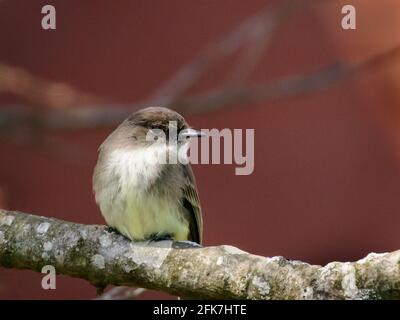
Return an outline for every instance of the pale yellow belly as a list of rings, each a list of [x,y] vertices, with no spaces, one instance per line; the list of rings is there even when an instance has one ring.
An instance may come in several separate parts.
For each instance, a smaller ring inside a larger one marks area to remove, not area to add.
[[[124,235],[132,240],[140,241],[149,239],[149,237],[155,234],[166,235],[164,234],[172,235],[175,240],[182,241],[188,239],[189,231],[188,223],[181,214],[179,210],[178,204],[173,203],[167,199],[161,199],[147,196],[139,201],[136,198],[125,202],[125,206],[117,205],[108,208],[103,214],[108,225],[115,228]]]

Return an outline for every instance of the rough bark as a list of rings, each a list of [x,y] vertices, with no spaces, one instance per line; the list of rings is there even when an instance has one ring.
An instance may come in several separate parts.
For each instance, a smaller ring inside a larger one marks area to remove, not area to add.
[[[400,251],[381,254],[371,253],[365,258],[356,262],[333,262],[323,267],[298,261],[291,261],[281,257],[263,257],[250,254],[231,246],[197,247],[191,243],[166,241],[147,243],[132,242],[115,232],[104,226],[78,224],[45,217],[41,217],[17,212],[0,210],[0,267],[26,269],[40,271],[44,265],[53,265],[58,273],[85,279],[97,287],[104,287],[109,284],[135,286],[159,290],[184,297],[218,299],[400,299]]]

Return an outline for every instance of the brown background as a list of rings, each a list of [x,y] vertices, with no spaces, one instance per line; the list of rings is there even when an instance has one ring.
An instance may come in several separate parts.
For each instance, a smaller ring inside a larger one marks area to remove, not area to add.
[[[198,165],[194,167],[203,208],[204,219],[205,245],[231,244],[249,252],[266,256],[278,255],[324,265],[329,261],[359,259],[369,252],[385,252],[400,248],[398,228],[400,221],[400,176],[398,156],[399,62],[395,60],[384,68],[343,81],[337,84],[311,93],[254,104],[243,104],[217,111],[193,114],[182,112],[193,126],[200,128],[255,128],[255,172],[249,176],[235,176],[232,165]],[[241,21],[278,1],[207,0],[131,1],[7,1],[0,1],[0,62],[19,67],[48,81],[62,82],[113,103],[126,104],[145,99],[181,66],[189,61],[209,43],[220,39]],[[104,222],[94,202],[91,187],[91,176],[98,146],[113,128],[78,130],[71,132],[46,132],[63,149],[49,150],[40,140],[29,138],[29,131],[20,133],[17,140],[2,136],[0,154],[0,207],[90,224]],[[400,3],[395,0],[349,1],[357,7],[357,31],[344,31],[340,27],[342,2],[314,6],[294,15],[279,27],[251,79],[255,82],[273,79],[280,76],[313,72],[336,61],[358,61],[398,45],[400,25]],[[95,289],[84,281],[62,276],[57,278],[57,290],[45,291],[40,288],[41,275],[28,271],[0,269],[0,299],[21,298],[94,298]],[[41,30],[41,6],[52,3],[57,8],[57,29],[52,31]],[[228,73],[223,61],[205,75],[195,90],[214,86]],[[17,95],[2,91],[1,106],[29,104]],[[142,298],[166,297],[160,293],[146,292]]]

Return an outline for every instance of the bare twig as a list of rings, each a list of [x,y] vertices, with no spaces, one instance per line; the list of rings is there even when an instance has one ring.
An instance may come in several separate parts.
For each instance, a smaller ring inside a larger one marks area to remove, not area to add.
[[[400,46],[355,63],[339,62],[314,73],[288,76],[265,83],[249,85],[244,84],[280,23],[293,12],[305,8],[309,5],[329,2],[331,0],[317,0],[297,1],[286,0],[275,8],[267,8],[246,20],[220,40],[210,46],[181,69],[146,101],[125,105],[110,105],[99,107],[97,102],[85,107],[71,107],[75,104],[80,106],[93,99],[69,87],[61,85],[62,90],[52,90],[60,86],[44,82],[21,70],[0,65],[0,87],[27,95],[27,99],[37,104],[41,102],[46,106],[69,106],[69,108],[53,108],[45,111],[21,106],[4,107],[0,109],[0,132],[15,135],[15,132],[56,130],[83,129],[114,126],[119,123],[132,112],[143,106],[159,104],[173,108],[181,112],[203,112],[246,103],[256,103],[308,93],[328,87],[357,74],[383,66],[399,56]],[[243,49],[243,57],[237,67],[233,69],[227,81],[222,87],[186,97],[185,92],[204,74],[210,65],[225,56],[239,50]],[[54,100],[53,92],[64,92]]]
[[[230,82],[237,82],[240,77],[242,82],[251,73],[252,69],[257,62],[277,26],[296,8],[304,7],[304,1],[300,7],[299,2],[291,0],[286,0],[275,8],[266,8],[260,12],[242,22],[228,34],[221,38],[221,40],[210,45],[191,61],[176,72],[172,78],[167,81],[151,96],[146,104],[154,105],[163,104],[172,104],[182,96],[192,85],[196,83],[212,64],[242,48],[245,52],[243,60],[233,72],[233,77]]]
[[[278,98],[284,98],[312,92],[326,88],[361,73],[384,67],[387,63],[392,63],[400,54],[400,45],[391,49],[373,56],[365,60],[351,64],[345,63],[338,63],[311,74],[284,77],[271,82],[230,90],[208,92],[182,99],[169,106],[174,109],[187,112],[202,112],[245,103],[259,103]],[[139,104],[131,107],[120,106],[77,108],[70,108],[66,110],[51,110],[44,114],[33,110],[28,111],[22,108],[1,108],[0,113],[0,130],[7,131],[21,127],[29,127],[36,130],[57,129],[84,129],[105,126],[112,126],[120,122],[141,105]]]
[[[353,64],[341,63],[337,63],[325,68],[320,71],[306,75],[290,76],[286,77],[267,83],[263,83],[251,86],[222,91],[218,90],[204,93],[175,102],[174,109],[189,111],[207,111],[222,108],[228,105],[232,106],[236,104],[251,103],[256,103],[271,100],[275,98],[283,98],[316,91],[326,88],[352,76],[368,71],[382,67],[400,56],[400,45],[389,50]]]
[[[13,67],[2,63],[0,63],[0,93],[4,92],[13,94],[33,105],[42,107],[55,108],[65,108],[80,105],[97,104],[102,103],[102,100],[89,94],[83,93],[67,84],[50,82],[33,75],[27,71],[17,67]]]

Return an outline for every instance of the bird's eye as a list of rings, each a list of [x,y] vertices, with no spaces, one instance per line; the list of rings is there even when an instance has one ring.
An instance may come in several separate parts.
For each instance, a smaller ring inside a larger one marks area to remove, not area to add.
[[[150,129],[149,132],[148,139],[151,141],[156,141],[163,138],[163,136],[165,136],[164,132],[160,129],[158,128],[156,129]]]

